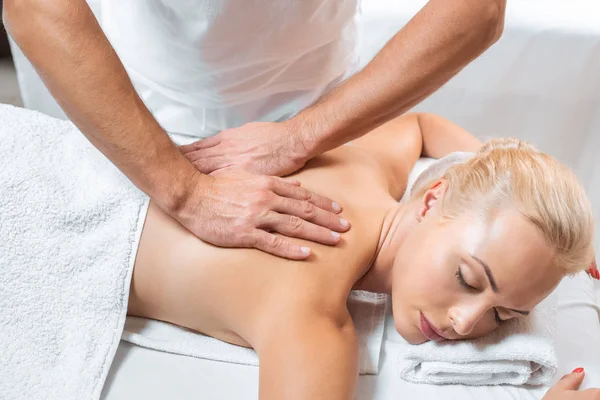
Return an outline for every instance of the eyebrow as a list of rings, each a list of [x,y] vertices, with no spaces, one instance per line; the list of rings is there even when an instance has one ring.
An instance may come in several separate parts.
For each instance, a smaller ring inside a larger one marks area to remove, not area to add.
[[[497,293],[499,291],[495,280],[488,265],[482,260],[476,256],[472,254],[470,254],[472,258],[478,262],[483,268],[488,279],[491,287],[494,292]],[[519,314],[527,316],[531,313],[528,311],[517,310],[513,309],[509,309],[509,310]]]

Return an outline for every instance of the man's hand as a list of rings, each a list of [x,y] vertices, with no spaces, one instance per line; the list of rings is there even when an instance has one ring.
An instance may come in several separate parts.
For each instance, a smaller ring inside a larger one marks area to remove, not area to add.
[[[208,174],[221,169],[232,167],[256,174],[279,176],[284,176],[292,173],[302,168],[309,159],[305,141],[299,134],[292,130],[285,123],[271,122],[256,122],[246,124],[238,128],[225,130],[214,136],[180,147],[182,152],[196,167],[199,171]]]
[[[300,238],[331,245],[337,244],[341,236],[336,232],[346,232],[349,228],[349,223],[335,214],[342,210],[340,206],[325,197],[317,195],[301,187],[299,182],[292,179],[254,175],[238,170],[207,177],[197,173],[192,180],[192,189],[179,210],[173,214],[185,227],[201,239],[218,246],[256,248],[281,257],[297,260],[306,259],[310,254],[310,249],[270,232],[277,232],[287,236]]]

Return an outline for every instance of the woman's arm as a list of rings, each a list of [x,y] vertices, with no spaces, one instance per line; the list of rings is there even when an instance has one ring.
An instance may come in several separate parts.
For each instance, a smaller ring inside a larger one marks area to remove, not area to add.
[[[259,399],[264,400],[353,400],[358,376],[358,350],[355,330],[350,316],[341,321],[312,312],[304,312],[300,315],[290,311],[288,320],[282,319],[272,325],[269,333],[262,338],[262,343],[255,347],[258,353],[260,362],[259,389]]]
[[[368,134],[352,142],[353,146],[360,147],[372,154],[392,168],[397,167],[401,161],[406,160],[412,165],[418,157],[441,158],[453,152],[460,151],[473,152],[478,150],[483,143],[467,131],[444,117],[429,113],[410,113],[396,118],[377,128]]]
[[[416,113],[415,116],[420,129],[423,143],[421,155],[424,157],[441,158],[453,152],[459,151],[476,152],[482,146],[482,142],[467,131],[449,120],[438,115],[426,113]]]
[[[455,151],[476,151],[483,145],[478,139],[459,126],[440,116],[427,113],[409,113],[386,123],[364,136],[351,142],[351,146],[360,148],[372,156],[380,166],[389,184],[389,191],[395,199],[403,194],[408,175],[419,157],[441,158]]]

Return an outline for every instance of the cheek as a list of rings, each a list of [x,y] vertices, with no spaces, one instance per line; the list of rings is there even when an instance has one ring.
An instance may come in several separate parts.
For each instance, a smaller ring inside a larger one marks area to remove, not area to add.
[[[399,251],[394,267],[394,291],[415,307],[421,307],[427,309],[444,306],[451,294],[456,291],[456,283],[445,253],[445,249],[435,245],[428,240],[424,240],[419,243],[406,242]]]

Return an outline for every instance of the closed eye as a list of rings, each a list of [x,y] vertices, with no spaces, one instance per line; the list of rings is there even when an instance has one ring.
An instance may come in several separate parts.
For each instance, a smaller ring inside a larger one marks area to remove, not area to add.
[[[461,286],[462,286],[467,289],[472,290],[478,290],[478,289],[468,284],[465,280],[462,274],[460,267],[459,267],[455,275],[457,280]]]
[[[468,284],[465,280],[459,267],[455,275],[457,280],[461,286],[471,291],[477,291],[478,289]],[[494,314],[494,318],[497,325],[500,326],[504,324],[509,320],[505,320],[501,319],[498,311],[496,307],[493,310]]]

